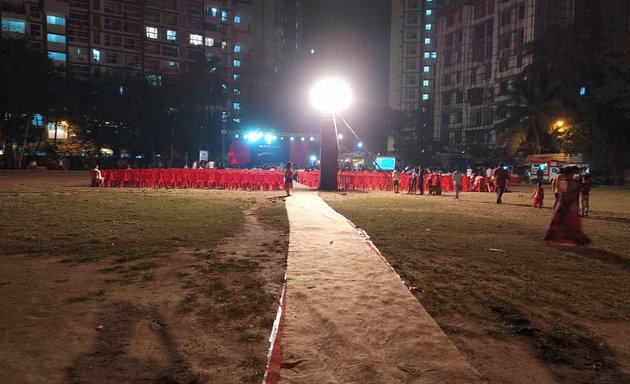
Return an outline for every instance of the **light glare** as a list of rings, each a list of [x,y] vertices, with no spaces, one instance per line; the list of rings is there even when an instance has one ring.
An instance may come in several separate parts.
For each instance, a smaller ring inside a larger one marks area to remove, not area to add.
[[[320,111],[326,113],[337,113],[347,108],[350,104],[352,100],[352,93],[350,88],[346,83],[339,79],[335,78],[328,78],[317,83],[312,89],[310,95],[312,104]]]

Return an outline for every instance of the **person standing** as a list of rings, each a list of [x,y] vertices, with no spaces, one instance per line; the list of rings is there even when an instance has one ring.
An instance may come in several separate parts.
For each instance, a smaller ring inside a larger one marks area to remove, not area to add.
[[[425,172],[423,167],[419,167],[418,174],[418,187],[420,194],[420,195],[424,195],[424,180]]]
[[[286,196],[291,196],[290,191],[293,187],[293,176],[294,172],[291,161],[289,161],[286,166],[284,174],[284,186],[286,194]]]
[[[544,172],[540,167],[539,167],[536,173],[536,183],[541,183],[543,182]]]
[[[580,189],[580,197],[581,217],[588,217],[589,207],[590,183],[590,179],[589,175],[585,175],[582,180],[582,183]]]
[[[509,176],[507,170],[503,169],[504,164],[500,163],[498,167],[494,170],[493,174],[495,186],[495,189],[497,194],[497,198],[496,203],[498,204],[502,204],[502,196],[505,190],[507,181]]]
[[[488,192],[492,193],[493,192],[492,177],[493,171],[491,166],[488,166],[485,173],[486,179],[486,184]]]
[[[397,168],[394,168],[393,172],[392,170],[392,177],[393,183],[394,193],[399,193],[399,172]]]
[[[470,178],[473,176],[473,170],[471,166],[469,164],[466,170],[466,175],[469,179]]]
[[[533,197],[534,199],[532,205],[533,208],[536,208],[537,206],[541,209],[543,208],[544,192],[543,185],[542,187],[542,182],[539,182],[534,190],[532,198]]]
[[[559,174],[552,178],[551,183],[551,188],[554,194],[555,199],[554,204],[554,208],[557,203],[558,203],[559,197],[558,182],[559,178]]]
[[[415,193],[417,178],[416,167],[412,168],[411,177],[408,190],[408,194],[415,194]]]
[[[585,245],[591,242],[589,238],[582,232],[581,222],[579,212],[578,203],[581,186],[579,179],[579,168],[575,166],[562,168],[557,178],[559,197],[558,202],[553,209],[552,219],[544,240],[565,246]]]
[[[455,199],[459,201],[459,195],[462,190],[462,183],[463,173],[459,171],[457,166],[452,174],[452,178],[455,190]]]

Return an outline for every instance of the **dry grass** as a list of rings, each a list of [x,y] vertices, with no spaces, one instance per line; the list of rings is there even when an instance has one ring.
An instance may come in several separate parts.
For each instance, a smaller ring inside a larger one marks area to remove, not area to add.
[[[407,283],[418,288],[418,298],[446,332],[465,338],[484,333],[496,338],[517,338],[528,341],[538,357],[561,383],[584,382],[595,383],[628,382],[630,378],[619,369],[620,361],[615,350],[600,337],[598,326],[610,322],[620,322],[627,325],[630,315],[630,190],[607,188],[594,188],[591,197],[591,215],[583,223],[586,232],[595,241],[591,248],[559,248],[546,245],[542,240],[550,219],[550,209],[535,210],[530,207],[531,187],[514,187],[514,192],[506,194],[503,205],[497,206],[493,201],[494,196],[486,193],[465,193],[461,201],[454,201],[452,195],[423,197],[389,193],[369,193],[328,194],[323,196],[331,206],[368,232],[380,250]]]
[[[107,348],[94,352],[91,337],[84,338],[85,345],[75,345],[74,356],[81,353],[79,360],[67,361],[60,354],[56,359],[62,366],[42,366],[53,375],[60,376],[58,370],[67,367],[66,382],[78,382],[87,375],[93,383],[113,382],[108,372],[117,370],[117,377],[131,379],[138,362],[116,346],[129,344],[130,329],[113,330],[112,324],[124,324],[154,319],[160,326],[159,332],[174,352],[165,361],[165,366],[145,371],[144,376],[148,381],[168,375],[194,380],[233,383],[261,381],[266,362],[267,340],[276,310],[278,295],[285,269],[288,244],[288,222],[283,200],[271,193],[195,190],[158,190],[90,188],[75,186],[76,175],[64,175],[72,180],[65,184],[29,184],[0,187],[0,219],[4,224],[0,244],[0,258],[31,265],[34,260],[33,272],[45,277],[40,286],[58,286],[67,292],[60,301],[54,299],[39,304],[33,311],[56,306],[46,310],[63,320],[46,322],[60,329],[76,329],[76,325],[65,325],[64,321],[73,321],[80,312],[81,331],[91,335],[94,330],[90,313],[104,313],[107,333]],[[47,342],[64,333],[43,329],[37,330],[49,336],[41,345],[30,342],[32,329],[27,327],[21,342],[11,340],[12,352],[6,351],[7,358],[24,355],[19,350],[25,348],[35,361],[48,354]],[[47,288],[43,292],[30,285],[22,289],[25,297],[55,297],[60,294]],[[9,297],[17,279],[5,273],[0,283],[5,284],[0,296]],[[102,366],[99,356],[114,356],[120,364],[113,368]],[[33,365],[29,358],[14,367],[16,377],[25,376],[20,364],[26,367]],[[2,327],[18,327],[11,316],[0,317]],[[73,275],[71,281],[55,275],[67,271]],[[10,304],[30,308],[32,303],[24,301]],[[252,238],[252,231],[265,239],[266,243]],[[9,181],[23,174],[6,173]],[[73,284],[81,280],[91,281],[87,285]],[[152,361],[156,356],[141,356]]]

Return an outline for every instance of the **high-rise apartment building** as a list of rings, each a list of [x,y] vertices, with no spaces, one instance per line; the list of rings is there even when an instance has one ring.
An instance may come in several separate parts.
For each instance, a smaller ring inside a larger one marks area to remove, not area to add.
[[[237,124],[241,107],[239,78],[241,68],[252,57],[276,68],[284,57],[297,47],[299,37],[301,0],[45,0],[0,0],[0,14],[3,36],[25,38],[32,47],[42,49],[55,63],[66,66],[69,71],[81,75],[98,76],[102,74],[120,75],[126,73],[140,74],[156,86],[174,81],[192,62],[205,61],[213,63],[213,71],[222,77],[226,89],[230,90],[226,105],[216,107],[232,117],[228,124]]]
[[[407,111],[423,108],[432,116],[430,123],[434,139],[457,151],[473,146],[495,147],[497,143],[494,125],[507,117],[498,115],[496,107],[508,99],[508,93],[514,81],[535,58],[524,49],[524,45],[545,38],[544,34],[551,26],[559,26],[581,37],[596,38],[603,27],[612,23],[627,29],[630,22],[630,3],[624,0],[597,1],[593,0],[462,0],[450,2],[395,0],[392,6],[392,52],[390,72],[390,108]]]
[[[393,0],[392,3],[391,22],[390,59],[389,94],[389,105],[391,109],[411,113],[420,110],[424,116],[432,116],[435,95],[436,79],[436,66],[438,57],[437,46],[437,21],[441,13],[448,8],[449,0]],[[431,129],[432,120],[414,122],[414,124],[422,124]],[[388,144],[388,151],[393,151],[393,143],[391,137]],[[410,134],[414,127],[407,127]]]

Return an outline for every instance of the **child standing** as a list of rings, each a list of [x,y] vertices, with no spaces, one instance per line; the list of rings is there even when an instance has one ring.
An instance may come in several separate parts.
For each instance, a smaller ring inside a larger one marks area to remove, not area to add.
[[[399,172],[397,168],[396,168],[392,171],[392,175],[393,183],[394,193],[399,193]]]
[[[534,198],[532,206],[534,208],[538,207],[536,206],[538,206],[541,210],[543,206],[544,194],[544,190],[542,186],[542,182],[538,182],[536,187],[534,190],[532,197]]]

